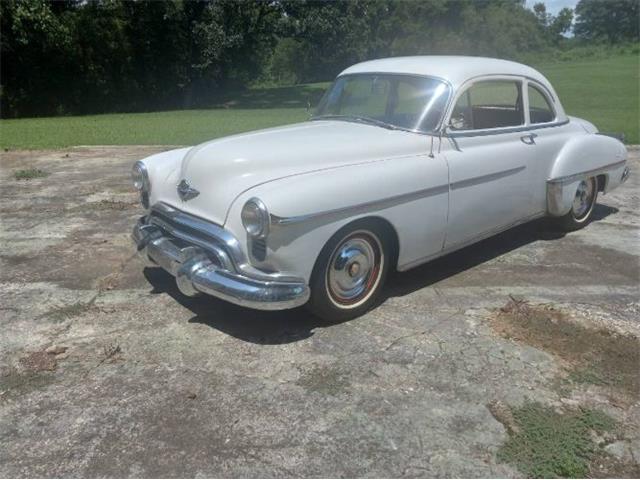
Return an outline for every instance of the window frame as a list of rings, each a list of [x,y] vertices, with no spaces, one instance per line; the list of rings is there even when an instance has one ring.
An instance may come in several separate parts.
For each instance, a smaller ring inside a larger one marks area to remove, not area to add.
[[[539,83],[535,81],[527,79],[526,84],[526,101],[525,99],[526,107],[526,124],[534,127],[547,126],[558,122],[558,115],[555,103],[548,93],[546,88]],[[552,120],[546,122],[532,123],[530,116],[530,110],[529,87],[533,88],[539,92],[546,101],[552,112]]]
[[[383,71],[371,70],[373,71],[367,71],[342,74],[337,76],[330,85],[314,110],[314,114],[309,119],[309,121],[319,120],[322,117],[316,117],[319,108],[334,85],[340,78],[363,75],[400,76],[424,78],[441,82],[446,88],[446,93],[445,106],[443,112],[437,122],[436,127],[432,130],[411,129],[398,126],[393,126],[398,130],[427,136],[440,135],[446,124],[445,119],[447,118],[448,112],[455,89],[450,81],[442,77],[431,75],[401,72]]]
[[[446,134],[451,137],[474,136],[498,134],[524,130],[528,128],[528,97],[525,98],[524,88],[526,82],[524,77],[513,75],[490,75],[473,78],[463,83],[456,94],[454,95],[445,115],[445,122],[443,125]],[[462,96],[467,94],[469,90],[479,83],[486,83],[491,81],[500,82],[510,82],[518,84],[520,89],[520,93],[523,111],[523,121],[521,124],[512,126],[478,129],[454,130],[450,128],[450,121],[458,101]]]

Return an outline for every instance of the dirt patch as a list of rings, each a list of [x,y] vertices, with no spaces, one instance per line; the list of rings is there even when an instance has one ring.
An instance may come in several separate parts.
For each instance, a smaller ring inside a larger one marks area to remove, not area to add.
[[[51,354],[44,351],[40,351],[36,352],[33,352],[24,357],[20,358],[21,365],[27,370],[32,372],[51,371],[55,370],[57,367],[57,362],[55,354]]]
[[[501,401],[497,400],[488,404],[487,407],[492,415],[503,425],[509,434],[518,434],[521,430],[513,414],[511,407],[510,407]]]
[[[0,400],[7,400],[12,397],[19,397],[35,390],[43,390],[54,382],[54,374],[50,371],[45,370],[36,372],[28,370],[19,371],[13,368],[0,370]]]
[[[567,381],[609,386],[636,399],[640,389],[640,339],[630,335],[621,335],[608,330],[587,328],[579,320],[558,309],[548,305],[534,305],[522,300],[511,298],[509,302],[499,310],[491,322],[493,329],[502,337],[524,343],[546,351],[554,355],[568,372]]]
[[[640,478],[640,465],[636,462],[633,463],[620,460],[608,454],[603,454],[601,450],[599,449],[590,462],[589,477],[594,478]]]
[[[112,290],[118,287],[121,274],[118,272],[109,274],[101,278],[97,281],[96,285],[99,291]]]
[[[78,302],[65,306],[53,308],[42,315],[42,317],[47,317],[57,323],[80,316],[93,310],[98,310],[94,303],[95,299],[88,302]]]
[[[308,390],[331,395],[336,395],[346,390],[350,383],[345,374],[332,367],[322,366],[315,366],[309,370],[303,372],[296,383]]]
[[[557,411],[532,401],[518,408],[500,409],[489,407],[496,419],[504,424],[509,434],[509,440],[499,449],[498,460],[516,466],[525,476],[537,478],[556,478],[611,477],[636,477],[640,472],[636,463],[621,461],[606,453],[604,447],[616,439],[617,424],[612,418],[600,411],[582,408],[569,411]],[[605,438],[600,443],[595,438]]]
[[[26,255],[0,255],[0,259],[8,265],[13,266],[18,266],[28,262],[33,258]]]
[[[128,202],[117,200],[103,200],[94,202],[89,202],[79,205],[75,206],[69,209],[71,211],[120,211],[137,207],[137,202]]]

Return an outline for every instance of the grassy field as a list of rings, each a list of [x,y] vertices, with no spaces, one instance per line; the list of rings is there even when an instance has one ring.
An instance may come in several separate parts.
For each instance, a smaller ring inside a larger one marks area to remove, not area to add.
[[[536,65],[539,70],[545,74],[555,88],[566,111],[570,115],[587,119],[596,125],[602,132],[624,132],[627,144],[640,144],[640,57],[636,55],[625,55],[595,60],[584,60]]]
[[[189,145],[221,136],[300,121],[308,118],[305,109],[308,97],[317,100],[327,84],[315,84],[289,87],[269,88],[255,88],[223,100],[214,108],[203,110],[187,110],[146,113],[0,120],[0,148],[15,149],[59,148],[76,145],[151,144]],[[568,114],[585,118],[597,125],[602,132],[624,132],[628,143],[640,143],[639,81],[640,60],[637,55],[628,54],[593,60],[584,59],[534,65],[547,76],[555,87]]]

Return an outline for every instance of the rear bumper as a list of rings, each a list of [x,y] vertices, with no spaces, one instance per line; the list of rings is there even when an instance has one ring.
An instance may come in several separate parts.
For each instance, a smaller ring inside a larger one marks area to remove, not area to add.
[[[280,310],[294,308],[306,303],[309,297],[309,288],[303,280],[289,279],[285,280],[262,278],[255,278],[227,269],[215,256],[198,246],[188,244],[172,236],[156,225],[147,223],[147,217],[142,217],[133,229],[132,237],[139,254],[147,266],[159,266],[174,276],[179,290],[187,296],[193,296],[199,293],[204,293],[241,306],[262,310]]]

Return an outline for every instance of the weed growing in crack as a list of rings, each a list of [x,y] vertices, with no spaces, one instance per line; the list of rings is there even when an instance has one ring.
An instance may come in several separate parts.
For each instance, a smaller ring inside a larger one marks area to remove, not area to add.
[[[570,412],[560,413],[539,403],[529,402],[518,408],[511,408],[511,413],[517,427],[508,429],[510,437],[498,452],[498,460],[514,465],[526,476],[538,478],[552,478],[556,477],[579,478],[588,476],[590,469],[590,462],[603,454],[602,448],[592,440],[592,432],[600,434],[613,430],[617,423],[609,416],[599,410],[580,409]]]
[[[31,168],[27,169],[23,169],[19,170],[14,173],[14,178],[17,180],[28,180],[38,178],[44,178],[49,176],[49,173],[37,168]]]

